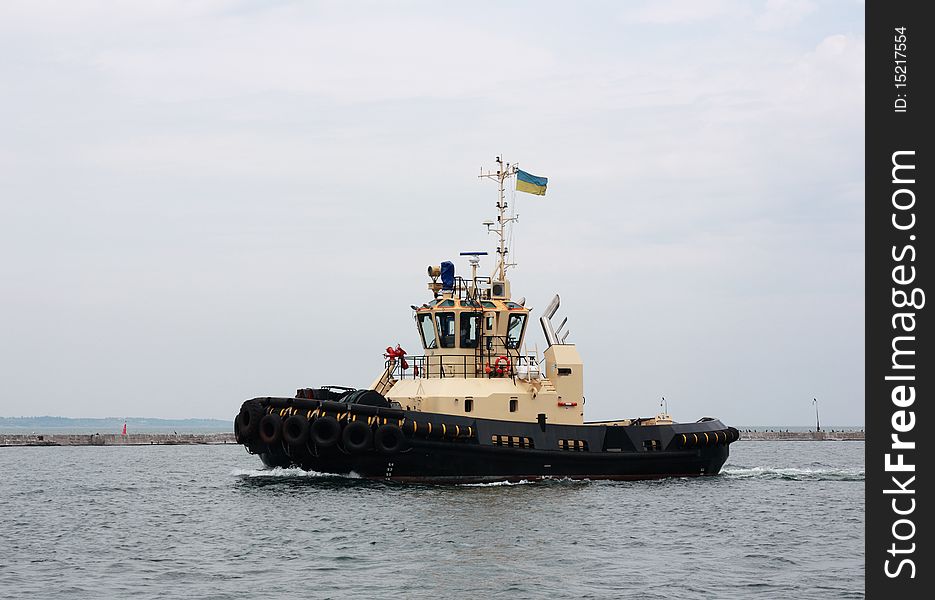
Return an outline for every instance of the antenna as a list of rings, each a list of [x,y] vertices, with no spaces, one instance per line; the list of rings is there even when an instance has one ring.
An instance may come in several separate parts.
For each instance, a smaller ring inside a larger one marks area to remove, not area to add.
[[[484,251],[478,251],[474,252],[460,252],[460,256],[468,256],[472,269],[472,280],[476,287],[477,270],[480,260],[480,256],[486,256],[488,253]]]
[[[662,397],[660,404],[660,406],[664,408],[663,409],[664,414],[668,414],[667,403],[665,397]]]
[[[496,205],[498,212],[497,222],[489,221],[483,223],[487,228],[488,232],[493,231],[498,235],[499,241],[497,250],[498,260],[494,273],[493,279],[502,281],[506,279],[507,268],[517,265],[508,261],[509,249],[506,245],[506,228],[507,224],[517,221],[519,215],[507,217],[506,212],[508,204],[505,198],[505,181],[516,174],[518,168],[516,164],[504,163],[502,156],[496,156],[497,170],[493,172],[489,171],[485,173],[482,168],[479,178],[487,178],[498,182],[498,201]]]
[[[820,425],[819,414],[818,403],[817,398],[813,398],[813,404],[815,408],[816,416],[816,432],[820,432]]]

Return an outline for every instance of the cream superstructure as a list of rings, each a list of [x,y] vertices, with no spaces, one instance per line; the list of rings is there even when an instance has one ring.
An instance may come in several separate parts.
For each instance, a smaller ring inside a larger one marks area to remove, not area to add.
[[[499,237],[496,267],[491,277],[478,277],[477,272],[482,253],[461,253],[469,257],[472,272],[470,278],[455,276],[451,263],[428,267],[431,301],[414,308],[414,317],[424,351],[422,356],[388,356],[386,370],[370,386],[404,409],[494,419],[561,424],[583,424],[583,364],[574,344],[566,343],[567,332],[560,338],[564,322],[555,332],[551,320],[559,306],[559,296],[555,297],[539,320],[548,345],[540,358],[537,352],[528,353],[525,341],[531,318],[531,309],[525,306],[525,299],[513,301],[507,271],[515,264],[508,261],[507,228],[518,216],[508,216],[505,183],[518,169],[497,157],[497,172],[481,173],[481,177],[495,180],[499,183],[498,220],[483,223]]]

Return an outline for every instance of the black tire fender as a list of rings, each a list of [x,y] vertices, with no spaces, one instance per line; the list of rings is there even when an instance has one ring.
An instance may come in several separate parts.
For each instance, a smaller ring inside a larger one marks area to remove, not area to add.
[[[288,444],[292,446],[303,446],[307,443],[309,436],[309,425],[308,421],[304,416],[292,415],[283,423],[283,428],[282,432],[283,440]]]
[[[269,445],[277,442],[281,439],[282,431],[282,420],[278,415],[266,414],[259,423],[259,435],[262,442]]]
[[[351,453],[360,453],[366,451],[372,446],[373,438],[373,433],[370,427],[365,423],[361,421],[352,421],[345,426],[341,436],[342,444],[345,450]]]
[[[335,445],[341,436],[341,430],[340,425],[334,417],[330,416],[325,416],[319,418],[312,422],[310,429],[310,438],[313,443],[320,448],[327,448]]]
[[[233,428],[235,439],[238,444],[242,444],[246,443],[246,439],[243,435],[241,430],[240,417],[240,413],[233,419]]]
[[[264,414],[264,409],[257,400],[249,400],[244,402],[239,413],[235,419],[234,431],[239,443],[246,443],[255,439],[259,428],[259,424]]]
[[[380,452],[386,454],[393,454],[405,450],[408,445],[408,441],[403,432],[399,427],[393,424],[385,424],[378,428],[374,436],[373,442],[376,449]]]

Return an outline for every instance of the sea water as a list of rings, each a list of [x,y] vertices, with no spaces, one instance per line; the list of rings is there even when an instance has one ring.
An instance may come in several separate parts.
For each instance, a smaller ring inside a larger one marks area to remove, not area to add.
[[[862,442],[740,442],[731,445],[731,457],[719,476],[639,482],[599,482],[556,480],[529,483],[446,486],[398,484],[280,469],[268,470],[239,446],[55,447],[0,448],[0,597],[5,598],[436,598],[863,598],[864,446]]]

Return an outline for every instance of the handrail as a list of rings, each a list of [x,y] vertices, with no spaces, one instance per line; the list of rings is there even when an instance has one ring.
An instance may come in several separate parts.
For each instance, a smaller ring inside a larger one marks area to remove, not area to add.
[[[490,299],[481,297],[479,285],[484,284],[490,285],[492,282],[491,278],[486,276],[479,276],[473,279],[467,280],[460,276],[456,276],[454,280],[452,288],[444,290],[447,293],[451,293],[453,298],[461,300],[472,300],[478,302],[483,299]],[[472,287],[471,283],[477,283]]]
[[[399,360],[392,371],[392,377],[397,380],[408,379],[461,378],[515,378],[518,359],[524,358],[531,364],[538,364],[535,355],[524,355],[517,351],[507,350],[501,356],[506,356],[509,360],[507,372],[501,375],[496,373],[492,370],[488,372],[485,367],[492,366],[496,363],[496,358],[483,362],[479,361],[479,357],[473,354],[453,355],[405,355],[405,361]],[[390,359],[385,362],[385,368],[390,367]],[[403,369],[403,362],[408,363],[407,368]]]

